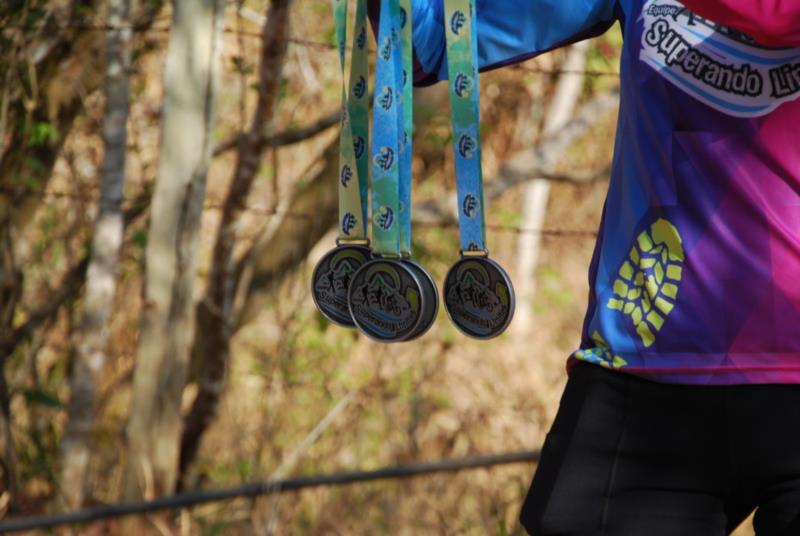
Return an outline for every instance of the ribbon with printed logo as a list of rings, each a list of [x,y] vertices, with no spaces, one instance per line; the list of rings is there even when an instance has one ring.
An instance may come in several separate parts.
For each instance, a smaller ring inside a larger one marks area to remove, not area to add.
[[[399,31],[400,60],[398,64],[400,68],[399,79],[402,85],[402,142],[400,146],[400,179],[399,184],[400,206],[400,243],[401,253],[405,256],[411,256],[411,224],[413,144],[413,69],[411,0],[400,0],[399,5],[397,26]]]
[[[480,142],[480,129],[477,30],[475,26],[475,0],[445,0],[445,20],[452,123],[459,215],[460,248],[462,252],[486,252],[484,207]]]
[[[401,174],[407,171],[410,179],[410,170],[405,162],[410,151],[410,137],[406,138],[404,130],[402,43],[400,28],[402,14],[398,0],[381,0],[381,13],[377,41],[376,75],[373,116],[372,178],[372,250],[377,256],[400,257],[403,222],[401,218]]]
[[[369,160],[368,150],[369,144],[369,102],[367,28],[366,0],[357,0],[351,58],[349,84],[346,80],[346,52],[348,5],[348,0],[333,0],[336,36],[342,74],[342,102],[338,185],[339,193],[339,242],[364,242],[367,237],[366,221],[368,216]]]
[[[503,268],[488,256],[485,235],[485,218],[480,143],[480,126],[476,0],[445,0],[445,19],[448,69],[458,202],[461,259],[455,263],[446,276],[444,287],[444,304],[449,317],[456,327],[468,336],[479,339],[489,339],[504,333],[513,318],[515,302],[512,282]]]

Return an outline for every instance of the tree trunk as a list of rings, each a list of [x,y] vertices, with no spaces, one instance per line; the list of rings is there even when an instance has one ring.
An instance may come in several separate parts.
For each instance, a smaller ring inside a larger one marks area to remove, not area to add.
[[[71,379],[71,393],[67,411],[67,422],[61,446],[62,467],[60,479],[63,505],[68,509],[79,509],[83,504],[88,482],[88,469],[95,422],[97,385],[105,364],[108,339],[108,323],[115,293],[117,267],[124,232],[122,203],[127,143],[126,127],[129,108],[129,79],[131,30],[129,26],[129,0],[109,0],[106,79],[105,85],[106,109],[103,126],[105,152],[102,166],[99,209],[94,231],[91,255],[87,274],[86,291]]]
[[[567,57],[562,67],[566,72],[560,75],[552,101],[549,105],[542,136],[549,136],[561,129],[568,123],[575,109],[583,88],[584,75],[580,73],[585,67],[588,42],[584,41],[574,45],[569,48]],[[519,304],[513,332],[522,337],[529,335],[533,325],[533,305],[536,289],[535,271],[539,261],[541,241],[541,235],[537,233],[522,233],[518,240],[518,261],[517,265],[518,281],[516,290]],[[523,229],[542,229],[544,225],[550,190],[551,181],[539,178],[532,181],[525,186],[523,194]],[[549,153],[542,162],[546,165],[551,164],[562,155]]]
[[[172,493],[176,482],[181,424],[180,406],[194,331],[194,305],[192,300],[199,226],[206,186],[206,175],[212,149],[212,131],[222,32],[223,0],[173,0],[173,23],[165,66],[165,95],[158,180],[153,198],[146,256],[145,299],[133,386],[133,397],[130,420],[126,432],[128,455],[124,494],[127,501]]]
[[[16,265],[13,255],[14,250],[11,242],[11,238],[7,228],[0,228],[0,335],[0,369],[0,455],[2,459],[2,486],[0,492],[7,491],[10,495],[12,512],[17,498],[17,492],[19,485],[19,475],[16,451],[12,430],[12,420],[10,410],[10,394],[5,375],[5,361],[10,352],[6,347],[5,340],[13,330],[14,310],[22,290],[22,276]]]
[[[29,247],[27,228],[42,200],[41,192],[48,184],[53,167],[74,120],[82,110],[84,98],[97,89],[102,82],[105,64],[102,32],[68,26],[57,34],[46,30],[27,32],[0,32],[0,60],[6,68],[0,102],[0,376],[0,408],[9,408],[8,392],[14,386],[8,386],[5,377],[5,363],[17,346],[14,342],[18,338],[14,322],[20,316],[18,308]],[[13,442],[11,415],[6,411],[0,411],[0,447],[3,451],[4,485],[8,486],[16,480],[17,465]],[[147,0],[139,3],[133,18],[135,27],[145,30],[150,27],[164,0]],[[59,27],[74,17],[79,9],[95,10],[99,2],[70,2],[49,14]],[[24,9],[12,6],[2,6],[0,16],[5,21],[26,24]],[[51,133],[39,140],[31,140],[31,125],[44,126]],[[19,84],[11,84],[11,73],[17,70],[30,76]],[[12,492],[11,505],[13,511],[16,498]]]
[[[266,140],[272,133],[289,36],[289,10],[292,0],[272,0],[263,29],[260,65],[260,91],[250,130],[240,143],[232,182],[225,202],[213,252],[209,286],[204,299],[198,307],[198,321],[203,325],[193,346],[200,369],[197,396],[185,423],[185,430],[181,443],[181,475],[194,458],[202,435],[214,416],[223,388],[230,350],[230,340],[234,332],[235,320],[232,306],[237,283],[237,274],[234,248],[237,242],[237,230],[254,180],[259,168]]]

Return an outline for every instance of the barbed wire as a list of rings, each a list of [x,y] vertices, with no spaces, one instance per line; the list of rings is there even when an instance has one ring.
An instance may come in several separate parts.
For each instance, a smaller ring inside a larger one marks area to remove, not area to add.
[[[22,25],[4,25],[5,29],[15,29],[26,32],[45,31],[66,31],[70,30],[91,31],[107,31],[129,29],[136,33],[161,33],[168,34],[171,30],[170,26],[160,27],[153,27],[130,25],[86,24],[52,25],[45,24],[40,26]],[[521,63],[511,66],[511,69],[524,71],[529,73],[544,75],[578,74],[594,77],[620,77],[620,72],[611,70],[589,69],[574,69],[542,68]],[[286,41],[291,44],[312,48],[334,51],[338,49],[337,44],[294,36],[290,36]],[[251,31],[228,27],[224,27],[223,32],[245,37],[263,39],[263,34],[259,31]],[[348,44],[347,49],[351,48]]]
[[[314,487],[324,487],[385,480],[407,478],[442,473],[448,473],[506,465],[539,462],[540,450],[533,450],[453,459],[424,463],[413,463],[386,467],[371,471],[356,471],[317,475],[253,483],[235,487],[212,490],[200,490],[147,501],[110,504],[68,513],[27,517],[0,521],[0,533],[20,532],[41,529],[50,529],[58,526],[82,523],[166,510],[184,509],[208,503],[240,498],[254,498],[259,496],[286,493]]]
[[[486,223],[486,230],[519,235],[532,234],[538,234],[543,236],[558,237],[593,238],[597,237],[597,231],[585,229],[545,228],[537,229],[499,223]],[[338,214],[338,209],[320,210],[313,212],[294,211],[275,208],[248,205],[243,207],[244,211],[258,216],[277,217],[305,220],[314,220],[327,216],[332,216]],[[71,192],[54,190],[32,191],[28,190],[25,194],[38,196],[42,199],[73,199],[88,202],[97,202],[99,199],[98,195],[79,192]],[[424,228],[458,229],[458,221],[441,219],[437,220],[423,219],[412,220],[412,225]],[[223,210],[224,204],[218,201],[208,201],[203,206],[203,210]],[[7,188],[0,187],[0,194],[7,193],[20,194]]]

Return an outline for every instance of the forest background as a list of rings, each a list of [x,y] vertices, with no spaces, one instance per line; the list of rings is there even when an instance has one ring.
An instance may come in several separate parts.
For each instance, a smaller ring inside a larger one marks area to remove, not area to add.
[[[482,131],[489,243],[493,256],[509,269],[519,297],[517,317],[506,335],[487,343],[467,339],[451,326],[442,310],[432,330],[418,342],[385,347],[327,322],[315,309],[309,293],[310,270],[335,240],[340,79],[330,1],[316,0],[11,0],[0,4],[0,512],[4,517],[53,512],[281,477],[539,448],[554,416],[565,380],[565,360],[578,344],[588,291],[586,274],[607,187],[618,101],[618,61],[622,38],[617,27],[598,39],[481,76]],[[167,514],[108,521],[62,529],[64,534],[522,534],[516,518],[535,466],[524,464],[445,475],[311,490],[254,500],[238,499]],[[414,191],[414,253],[440,283],[457,255],[456,207],[447,86],[415,90]]]

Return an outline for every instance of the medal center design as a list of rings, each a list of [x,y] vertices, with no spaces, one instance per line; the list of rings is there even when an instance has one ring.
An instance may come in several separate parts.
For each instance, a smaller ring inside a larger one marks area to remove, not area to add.
[[[382,262],[366,266],[355,277],[350,289],[350,305],[353,315],[360,327],[367,328],[369,333],[382,339],[397,340],[404,338],[417,326],[420,316],[421,299],[419,290],[414,288],[413,277],[391,263]]]

